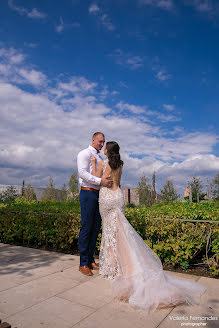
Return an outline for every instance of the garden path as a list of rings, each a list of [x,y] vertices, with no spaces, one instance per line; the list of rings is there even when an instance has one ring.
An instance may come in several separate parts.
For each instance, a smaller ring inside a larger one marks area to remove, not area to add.
[[[102,278],[96,271],[93,277],[87,277],[78,272],[79,257],[77,256],[12,245],[0,244],[0,319],[11,324],[12,328],[38,328],[42,327],[51,328],[138,328],[146,327],[151,328],[166,328],[192,326],[188,323],[206,323],[205,327],[212,328],[219,327],[219,320],[200,321],[190,317],[210,316],[214,317],[219,316],[219,280],[210,278],[173,273],[196,280],[207,287],[207,291],[202,297],[200,306],[188,306],[184,305],[163,309],[149,315],[145,314],[144,311],[135,310],[127,304],[113,300],[110,291],[109,281]]]

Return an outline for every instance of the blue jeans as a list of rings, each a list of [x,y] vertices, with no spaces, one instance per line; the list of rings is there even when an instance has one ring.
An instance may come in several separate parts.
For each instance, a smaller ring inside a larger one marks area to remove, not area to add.
[[[99,194],[95,192],[87,190],[81,190],[79,198],[80,202],[81,212],[81,226],[78,243],[80,255],[80,266],[84,266],[90,263],[94,262],[94,257],[93,257],[96,245],[98,234],[100,230],[101,224],[101,217],[99,211],[99,204],[98,202]]]

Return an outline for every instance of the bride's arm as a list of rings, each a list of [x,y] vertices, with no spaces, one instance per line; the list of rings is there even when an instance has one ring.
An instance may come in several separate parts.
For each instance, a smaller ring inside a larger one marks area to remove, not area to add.
[[[104,162],[103,160],[98,163],[98,167],[96,170],[96,159],[95,157],[91,157],[92,172],[92,176],[93,175],[97,177],[101,178],[103,174],[103,168]]]

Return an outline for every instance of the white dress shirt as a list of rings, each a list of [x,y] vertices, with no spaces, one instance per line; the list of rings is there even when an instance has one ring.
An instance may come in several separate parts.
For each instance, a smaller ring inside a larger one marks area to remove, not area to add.
[[[79,181],[80,187],[84,187],[93,188],[99,191],[100,187],[101,178],[96,177],[92,175],[92,166],[90,160],[91,157],[95,157],[97,161],[96,160],[96,165],[99,165],[98,164],[102,159],[99,153],[94,147],[90,146],[89,147],[79,152],[78,156],[77,157],[77,163],[78,169]]]

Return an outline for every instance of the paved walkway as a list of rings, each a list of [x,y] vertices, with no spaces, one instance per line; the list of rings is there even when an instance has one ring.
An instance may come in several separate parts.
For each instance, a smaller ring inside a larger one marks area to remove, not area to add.
[[[206,323],[206,327],[214,328],[219,327],[219,320],[202,320],[190,318],[203,316],[212,317],[219,316],[219,280],[210,278],[182,275],[198,281],[207,287],[207,292],[203,295],[200,306],[188,306],[184,305],[163,309],[149,315],[144,312],[131,308],[129,304],[113,300],[110,294],[109,282],[101,277],[96,271],[93,277],[87,277],[78,272],[79,257],[60,253],[44,251],[36,249],[0,244],[0,319],[11,324],[13,328],[39,328],[43,327],[50,328],[138,328],[146,327],[151,328],[157,327],[162,328],[182,327],[191,323]]]

